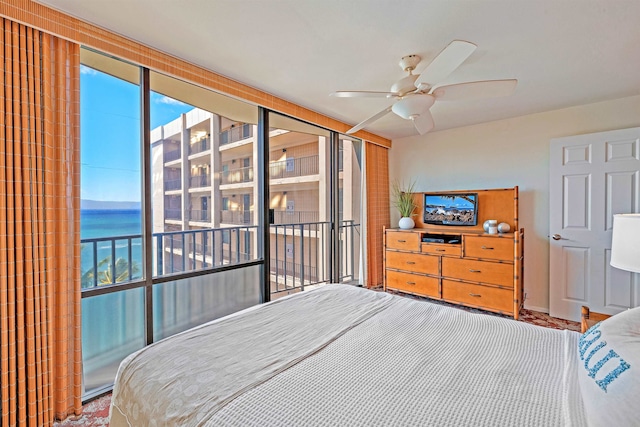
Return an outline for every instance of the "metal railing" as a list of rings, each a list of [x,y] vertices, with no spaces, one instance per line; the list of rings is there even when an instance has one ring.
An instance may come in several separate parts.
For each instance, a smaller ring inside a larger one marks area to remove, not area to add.
[[[231,210],[221,210],[221,222],[229,224],[251,224],[252,222],[253,211]]]
[[[249,124],[241,124],[220,132],[220,146],[227,144],[235,142],[252,137],[253,135],[253,125]]]
[[[194,175],[190,177],[190,187],[192,188],[203,187],[207,187],[211,186],[211,175],[209,174],[204,174],[200,175]]]
[[[110,237],[81,239],[82,262],[89,256],[91,267],[82,272],[81,285],[83,289],[101,285],[127,282],[141,278],[141,253],[139,249],[134,255],[134,248],[141,249],[142,235],[125,235]]]
[[[167,219],[176,220],[180,220],[182,217],[182,210],[180,209],[165,209],[164,212],[164,218]]]
[[[198,141],[192,144],[190,144],[189,149],[189,153],[190,155],[199,153],[210,149],[211,147],[211,142],[209,138],[203,138]]]
[[[246,167],[223,171],[221,175],[221,184],[232,184],[246,182],[251,182],[253,179],[253,167],[249,166],[250,167]]]
[[[189,214],[189,219],[192,221],[207,222],[211,221],[211,215],[210,211],[206,210],[191,210]]]
[[[338,227],[338,234],[340,255],[339,259],[340,264],[338,267],[340,281],[353,281],[359,278],[358,266],[359,260],[355,256],[359,257],[360,243],[360,224],[352,220],[343,220]],[[358,253],[355,252],[357,248]]]
[[[164,181],[164,187],[165,191],[181,190],[181,179],[170,179],[172,180],[168,180]]]
[[[254,246],[258,226],[246,225],[242,226],[153,233],[152,249],[154,255],[153,272],[154,276],[241,263],[257,259],[257,250]],[[271,238],[270,270],[271,274],[271,292],[276,293],[298,289],[303,291],[305,286],[329,281],[329,244],[330,222],[308,222],[297,224],[279,224],[270,226]],[[142,235],[127,235],[113,237],[82,239],[82,263],[89,267],[83,267],[82,290],[107,284],[122,283],[141,278],[142,254]],[[343,221],[339,226],[340,255],[339,276],[341,281],[357,279],[357,269],[356,245],[359,249],[359,225],[353,221]]]
[[[252,233],[257,231],[258,226],[238,226],[240,227],[217,228],[157,233],[153,233],[155,257],[154,275],[161,275],[170,273],[190,271],[206,268],[240,263],[256,259],[255,251],[252,245]]]
[[[270,178],[274,179],[294,177],[309,175],[314,175],[319,173],[319,156],[317,155],[297,158],[292,158],[276,162],[271,162],[269,165],[269,170]]]
[[[274,211],[274,224],[291,224],[308,223],[317,222],[319,217],[319,211],[294,211],[282,210],[280,211]]]
[[[181,152],[179,148],[174,150],[166,151],[164,153],[164,162],[168,162],[176,160],[180,158],[181,156]]]

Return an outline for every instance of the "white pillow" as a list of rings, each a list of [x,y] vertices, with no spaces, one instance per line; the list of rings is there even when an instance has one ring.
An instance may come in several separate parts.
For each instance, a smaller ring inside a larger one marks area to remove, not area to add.
[[[640,425],[640,306],[613,316],[595,325],[582,335],[578,344],[578,371],[579,382],[589,426],[623,427]]]

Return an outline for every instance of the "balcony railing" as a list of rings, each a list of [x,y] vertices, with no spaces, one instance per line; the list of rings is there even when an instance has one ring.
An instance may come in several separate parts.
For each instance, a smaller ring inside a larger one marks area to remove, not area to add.
[[[221,222],[228,224],[252,224],[252,219],[253,211],[231,210],[221,210]]]
[[[180,190],[181,188],[181,179],[172,179],[164,181],[164,187],[165,191]]]
[[[221,184],[233,184],[245,182],[251,182],[253,179],[253,167],[249,166],[250,167],[245,167],[231,170],[223,171],[221,175]]]
[[[315,175],[319,173],[319,155],[307,156],[309,157],[292,158],[276,162],[271,162],[269,166],[270,179],[277,179],[310,175]]]
[[[180,209],[165,209],[164,212],[164,218],[167,219],[176,220],[180,220],[182,217],[182,210]]]
[[[211,216],[210,211],[206,210],[191,210],[190,214],[189,215],[189,219],[192,221],[207,222],[211,221]]]
[[[164,154],[164,162],[168,162],[176,160],[180,158],[181,157],[181,153],[180,149],[173,149],[175,150],[165,151]]]
[[[195,175],[190,177],[190,187],[193,188],[203,187],[207,187],[211,186],[211,175],[209,174],[204,174],[200,175]]]
[[[257,250],[254,246],[258,226],[247,225],[234,227],[191,230],[157,233],[153,233],[154,276],[177,272],[183,272],[241,263],[257,259]],[[281,224],[269,226],[272,236],[270,265],[272,294],[296,289],[303,290],[305,286],[329,281],[329,244],[330,222],[308,222],[297,224]],[[103,238],[82,239],[82,290],[107,284],[122,283],[141,278],[142,264],[142,235],[126,235]],[[359,241],[359,225],[353,221],[343,221],[339,226],[339,277],[341,281],[349,281],[358,278]]]
[[[235,126],[224,131],[220,132],[220,146],[227,144],[235,142],[252,137],[253,135],[253,125],[249,124],[240,124],[242,125]]]
[[[318,211],[291,211],[284,210],[280,211],[274,211],[273,224],[294,224],[316,222],[318,221],[319,215]]]
[[[190,155],[199,153],[210,149],[211,147],[211,143],[209,138],[204,138],[192,144],[190,144],[189,149],[189,153]]]

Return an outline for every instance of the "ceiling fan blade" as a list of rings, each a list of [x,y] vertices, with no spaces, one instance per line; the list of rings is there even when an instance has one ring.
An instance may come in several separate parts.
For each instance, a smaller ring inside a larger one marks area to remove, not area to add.
[[[427,109],[427,111],[412,119],[413,123],[420,135],[422,135],[432,130],[435,124],[431,113]]]
[[[382,97],[391,98],[399,95],[394,92],[389,92],[367,91],[337,91],[330,94],[330,96],[339,97],[373,97],[378,98]]]
[[[469,100],[485,98],[492,98],[512,95],[517,84],[517,79],[507,79],[505,80],[494,80],[470,82],[448,85],[435,88],[431,93],[439,100],[453,101],[462,100]]]
[[[391,110],[392,106],[390,106],[363,121],[347,131],[346,134],[352,134],[362,129],[369,124],[375,121],[389,113]]]
[[[423,71],[415,82],[415,86],[419,88],[421,85],[430,87],[438,83],[446,78],[466,60],[474,51],[478,47],[474,44],[466,41],[454,40],[439,53],[434,59]]]

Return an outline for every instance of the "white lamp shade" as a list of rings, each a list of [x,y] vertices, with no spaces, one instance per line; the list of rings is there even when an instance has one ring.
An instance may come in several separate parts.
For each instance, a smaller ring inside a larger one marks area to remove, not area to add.
[[[610,265],[616,268],[633,272],[640,273],[640,214],[619,214],[614,216],[611,256]]]

